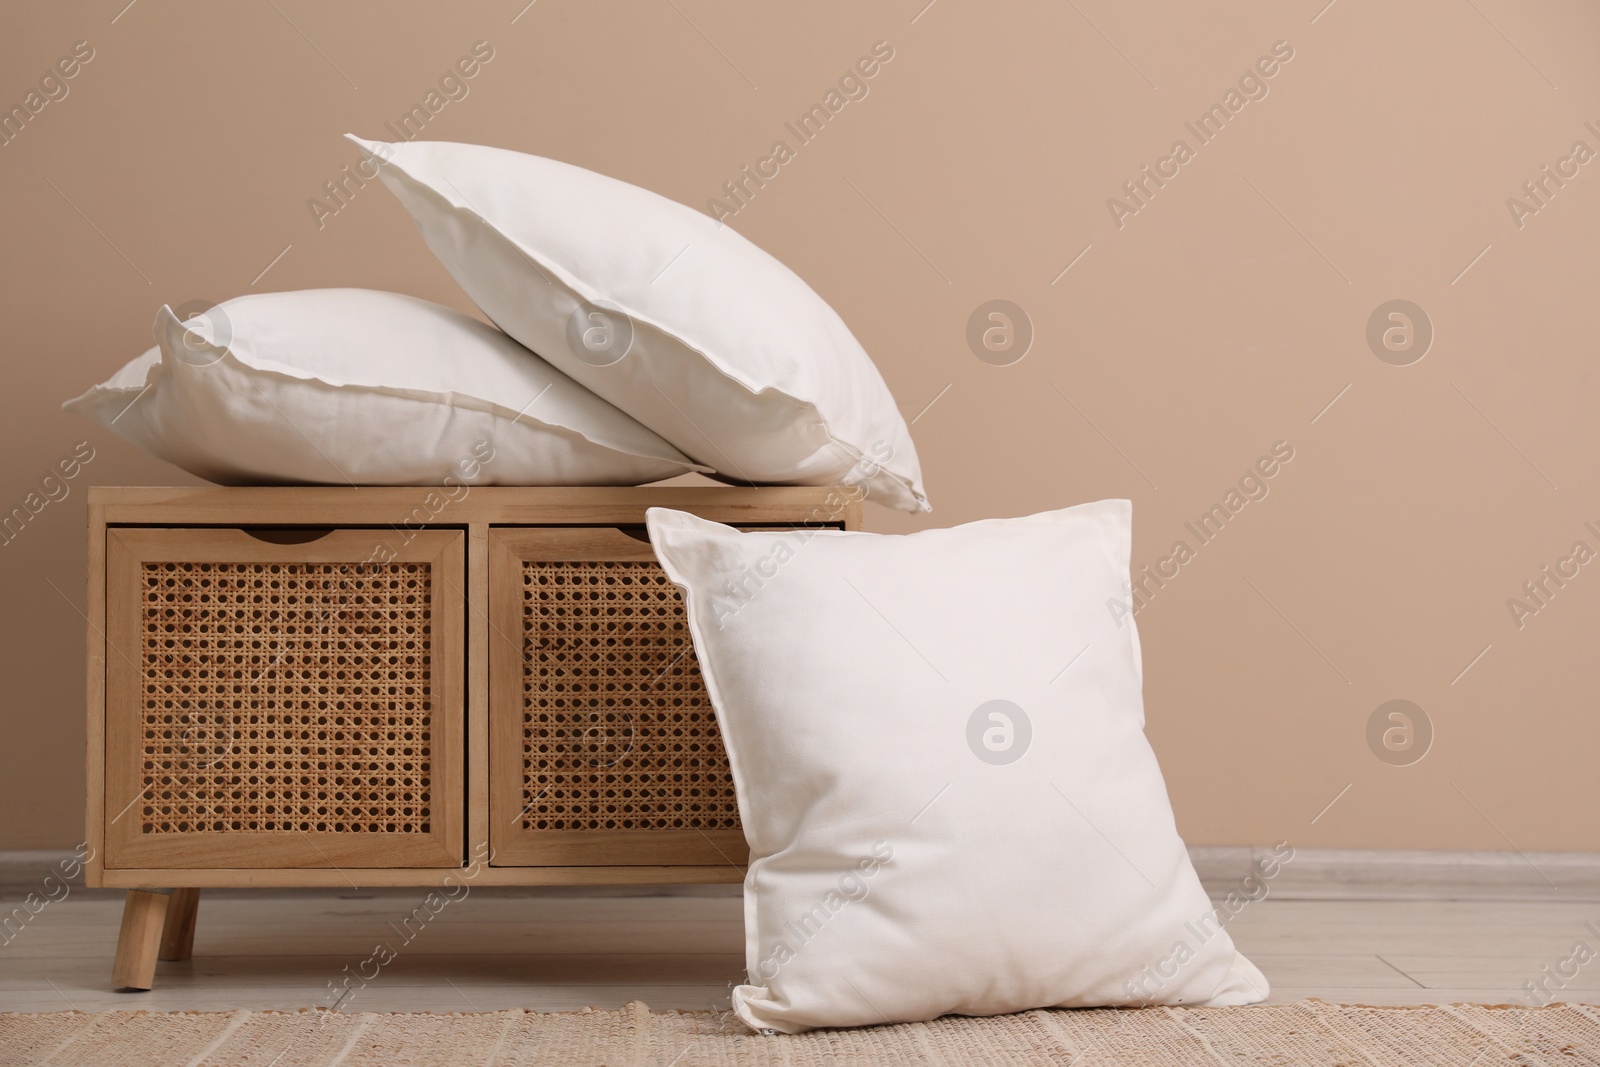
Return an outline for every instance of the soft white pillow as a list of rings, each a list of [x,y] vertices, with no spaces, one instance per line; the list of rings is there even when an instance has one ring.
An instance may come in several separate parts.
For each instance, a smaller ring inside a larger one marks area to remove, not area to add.
[[[394,293],[354,289],[326,289],[251,295],[229,300],[185,322],[163,306],[153,327],[159,345],[65,406],[100,421],[119,435],[195,475],[224,484],[303,483],[352,484],[441,484],[447,476],[462,484],[531,485],[640,484],[702,469],[638,422],[589,392],[489,325],[441,305]]]
[[[684,589],[693,640],[728,750],[751,860],[745,883],[747,983],[733,990],[734,1009],[750,1027],[796,1033],[808,1028],[924,1020],[948,1013],[986,1015],[1051,1006],[1249,1003],[1266,996],[1267,982],[1220,928],[1176,830],[1160,769],[1143,733],[1141,652],[1131,618],[1115,623],[1106,604],[1120,601],[1129,571],[1131,505],[1113,500],[1027,517],[896,536],[834,531],[741,532],[681,512],[651,508],[648,531],[666,573]]]
[[[762,483],[863,485],[873,500],[909,511],[927,510],[919,463],[904,420],[877,369],[838,314],[793,272],[729,227],[655,193],[569,164],[491,147],[440,142],[372,143],[349,136],[381,164],[379,174],[414,218],[428,246],[485,313],[508,333],[726,479]]]

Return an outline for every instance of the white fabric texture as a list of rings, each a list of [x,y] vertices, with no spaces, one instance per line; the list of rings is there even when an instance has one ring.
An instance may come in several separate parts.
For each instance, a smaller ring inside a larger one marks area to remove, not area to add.
[[[649,510],[650,537],[666,573],[684,592],[693,639],[730,759],[751,860],[745,883],[747,982],[733,993],[734,1010],[751,1028],[781,1031],[924,1020],[947,1014],[989,1015],[1050,1006],[1245,1004],[1265,998],[1268,983],[1222,931],[1177,832],[1160,769],[1143,732],[1142,662],[1132,618],[1112,618],[1129,573],[1131,506],[1110,500],[1027,517],[894,536],[828,530],[743,532],[670,509]]]
[[[726,225],[648,190],[558,161],[490,147],[442,142],[375,143],[349,136],[379,163],[379,175],[410,212],[429,248],[484,312],[506,332],[727,480],[752,483],[861,485],[872,500],[910,511],[928,510],[919,464],[906,424],[876,366],[836,312],[791,270]]]
[[[575,383],[498,330],[452,309],[401,294],[355,289],[323,289],[247,295],[228,301],[186,322],[163,306],[153,327],[158,345],[64,407],[100,421],[120,436],[191,473],[221,484],[442,484],[447,477],[465,485],[634,485],[702,469],[654,433]]]

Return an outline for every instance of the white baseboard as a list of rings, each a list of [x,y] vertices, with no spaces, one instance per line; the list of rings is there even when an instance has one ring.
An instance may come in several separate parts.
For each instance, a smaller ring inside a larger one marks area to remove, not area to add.
[[[1272,900],[1501,900],[1600,901],[1600,853],[1545,852],[1305,849],[1299,849],[1264,882]],[[1259,894],[1259,861],[1271,858],[1273,849],[1265,847],[1191,847],[1189,851],[1203,885],[1216,898],[1237,890],[1246,894]],[[60,873],[74,853],[68,850],[0,850],[0,886],[14,892],[42,884],[47,876]],[[694,887],[664,887],[656,891],[641,887],[560,887],[551,893],[593,893],[638,895],[651,892],[698,892]],[[737,886],[705,888],[737,894]],[[70,881],[81,885],[81,876]]]
[[[70,869],[70,863],[79,854],[72,850],[0,850],[0,887],[16,890],[29,886],[41,886],[47,876],[54,875],[59,878],[63,869]],[[75,885],[81,885],[83,880],[81,870],[77,877],[66,880]]]
[[[1327,849],[1301,848],[1267,880],[1270,898],[1281,900],[1415,900],[1600,901],[1600,852],[1555,852]],[[1202,882],[1213,896],[1221,896],[1241,886],[1262,859],[1270,859],[1273,849],[1261,847],[1190,847],[1190,854]]]

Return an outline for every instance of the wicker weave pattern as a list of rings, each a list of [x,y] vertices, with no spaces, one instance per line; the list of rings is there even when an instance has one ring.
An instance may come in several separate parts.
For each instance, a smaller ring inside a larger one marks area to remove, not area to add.
[[[654,562],[633,561],[535,562],[523,563],[524,713],[524,810],[520,823],[525,830],[733,830],[740,826],[727,758],[693,651],[680,594]]]
[[[369,1014],[350,1011],[0,1014],[0,1045],[15,1063],[274,1065],[278,1067],[478,1064],[517,1067],[556,1064],[672,1064],[676,1067],[904,1067],[932,1063],[954,1067],[1030,1067],[1065,1064],[1171,1067],[1263,1064],[1325,1067],[1415,1067],[1419,1065],[1595,1064],[1600,1056],[1600,1009],[1575,1004],[1542,1008],[1449,1007],[1369,1008],[1312,1001],[1258,1007],[1047,1010],[987,1018],[948,1016],[930,1022],[770,1036],[752,1034],[720,1012],[653,1012],[637,1000],[618,1010],[555,1013],[504,1011],[465,1014]]]
[[[146,562],[142,568],[142,833],[248,832],[429,833],[431,738],[430,632],[431,574],[427,563],[250,563]]]

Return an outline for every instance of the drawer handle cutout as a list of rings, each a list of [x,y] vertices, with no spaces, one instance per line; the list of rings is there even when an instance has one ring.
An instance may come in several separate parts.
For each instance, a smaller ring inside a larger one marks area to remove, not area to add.
[[[320,540],[334,532],[334,527],[318,526],[259,526],[241,528],[243,532],[256,540],[272,544],[287,545],[307,544]]]

